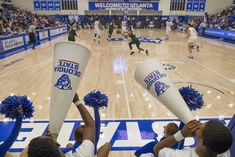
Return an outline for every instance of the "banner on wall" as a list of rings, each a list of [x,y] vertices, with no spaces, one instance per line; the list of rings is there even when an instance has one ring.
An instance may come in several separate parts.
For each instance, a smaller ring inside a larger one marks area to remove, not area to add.
[[[57,10],[61,10],[61,5],[60,0],[34,0],[34,10],[37,11],[48,11],[46,10],[50,11]]]
[[[43,11],[47,10],[47,1],[45,0],[40,0],[40,4],[41,8],[40,6],[41,10],[45,10]]]
[[[50,34],[50,36],[53,36],[51,37],[56,36],[63,33],[67,32],[67,27],[60,27],[62,28],[58,28],[49,30]]]
[[[61,10],[61,5],[60,0],[54,0],[54,10]]]
[[[0,41],[0,52],[3,52],[4,50],[2,41]]]
[[[205,10],[206,4],[206,0],[188,0],[186,6],[186,11],[189,12],[204,12]]]
[[[164,128],[168,123],[173,122],[179,125],[180,121],[177,119],[134,119],[130,120],[102,120],[101,129],[101,138],[103,139],[98,142],[98,147],[102,145],[107,142],[110,142],[112,151],[126,151],[135,150],[149,142],[154,141],[159,141],[163,136]],[[47,130],[48,126],[48,121],[39,121],[35,120],[35,121],[31,123],[27,121],[22,123],[22,128],[17,139],[11,148],[11,151],[15,152],[19,152],[28,145],[29,142],[35,137],[41,136]],[[74,143],[73,134],[76,128],[83,123],[82,121],[72,120],[68,120],[64,122],[59,135],[57,139],[61,146],[61,148],[65,148],[68,143]],[[0,143],[6,139],[9,135],[11,130],[14,125],[14,122],[7,123],[0,120],[0,128],[1,132],[0,137]],[[191,147],[195,147],[197,144],[194,138],[186,138],[184,146]],[[227,125],[232,118],[225,118],[223,119],[216,119]],[[211,119],[202,119],[202,122],[205,122]]]
[[[54,7],[54,0],[47,0],[47,10],[51,10],[49,11],[55,10]]]
[[[148,10],[153,10],[157,11],[158,9],[158,2],[89,2],[89,10],[111,10],[109,9],[116,10],[123,10],[127,8],[130,9],[139,9],[137,8],[141,9]]]
[[[47,30],[45,31],[43,31],[39,32],[39,39],[42,40],[49,38],[49,35]]]
[[[36,11],[41,10],[40,4],[40,0],[34,0],[34,10]]]
[[[23,37],[21,36],[19,37],[18,37],[2,40],[0,43],[0,52],[5,51],[19,47],[23,46],[24,44]]]

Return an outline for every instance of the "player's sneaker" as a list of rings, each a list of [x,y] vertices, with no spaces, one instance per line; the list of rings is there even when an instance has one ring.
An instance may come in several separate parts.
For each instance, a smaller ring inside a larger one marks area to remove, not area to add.
[[[134,54],[134,51],[133,51],[129,54],[132,55]]]
[[[200,50],[198,45],[196,48],[198,53]]]
[[[188,56],[189,59],[194,59],[194,57],[192,56]]]
[[[148,50],[145,50],[146,55],[148,56],[149,54]]]

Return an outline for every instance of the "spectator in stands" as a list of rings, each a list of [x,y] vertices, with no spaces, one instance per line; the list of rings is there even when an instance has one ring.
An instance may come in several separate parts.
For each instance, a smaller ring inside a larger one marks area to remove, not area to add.
[[[220,13],[214,15],[208,16],[208,23],[210,26],[210,28],[214,28],[221,29],[230,30],[228,29],[234,28],[235,25],[233,17],[235,16],[235,7],[231,7],[231,8],[224,10]]]
[[[60,25],[59,21],[48,17],[35,14],[33,14],[30,12],[25,10],[21,10],[17,8],[13,7],[10,7],[6,5],[1,4],[0,7],[0,36],[4,36],[11,35],[15,34],[20,33],[26,32],[31,21],[36,21],[37,24],[39,29],[42,29],[46,27],[54,27]]]
[[[158,157],[209,157],[220,157],[224,156],[224,157],[228,156],[226,151],[228,151],[232,144],[233,140],[232,136],[229,130],[221,123],[217,121],[213,120],[211,120],[206,123],[202,125],[199,121],[195,120],[193,120],[186,124],[182,130],[178,132],[173,136],[168,137],[162,141],[156,144],[154,148],[154,152],[158,155]],[[199,142],[197,147],[195,148],[190,148],[182,150],[174,150],[170,148],[172,145],[182,140],[187,137],[193,137],[196,136]],[[226,154],[221,154],[224,153]]]
[[[32,24],[30,26],[28,31],[29,35],[29,40],[30,38],[29,44],[33,44],[33,49],[35,49],[36,41],[36,21],[32,21]]]

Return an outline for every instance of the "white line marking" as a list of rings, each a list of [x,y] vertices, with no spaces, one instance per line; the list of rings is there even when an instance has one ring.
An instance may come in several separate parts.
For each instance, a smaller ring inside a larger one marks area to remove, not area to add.
[[[230,82],[235,83],[233,82],[229,79],[225,77],[219,73],[215,71],[200,63],[194,60],[192,60],[193,62],[199,65],[209,71],[224,79]]]
[[[130,109],[130,107],[128,95],[126,85],[125,77],[124,76],[123,67],[121,66],[121,70],[122,77],[124,90],[126,104],[127,106],[128,116],[129,120],[132,116]],[[121,60],[124,55],[125,54],[122,55],[118,58],[120,58],[119,62],[120,60],[120,66],[121,64],[122,66],[122,64]]]
[[[231,81],[231,82],[235,83],[235,79],[233,79],[229,81]]]
[[[169,118],[171,117],[168,117],[164,116],[166,117],[156,118],[158,117],[154,118],[148,117],[149,118],[144,117],[146,118],[129,118],[128,120],[157,120],[155,121],[160,120],[173,120],[180,121],[179,119],[175,117],[176,116]],[[105,118],[101,120],[113,120],[111,121],[120,120],[126,120],[128,119],[126,118],[118,118],[114,117],[116,118]],[[215,116],[208,117],[210,116],[202,117],[201,115],[200,119],[218,119],[218,115],[217,117]],[[65,123],[67,121],[78,121],[76,120],[82,121],[82,119],[80,118],[75,118],[73,119],[65,119]],[[35,122],[40,121],[48,121],[49,119],[49,115],[48,118],[40,119],[34,119]],[[224,117],[224,119],[230,119],[233,117],[231,116],[228,116]],[[27,122],[30,120],[25,120],[22,122]],[[0,120],[1,123],[4,120]],[[8,119],[10,120],[8,121],[14,121],[12,120]]]
[[[123,80],[117,80],[117,84],[123,84],[124,83]]]

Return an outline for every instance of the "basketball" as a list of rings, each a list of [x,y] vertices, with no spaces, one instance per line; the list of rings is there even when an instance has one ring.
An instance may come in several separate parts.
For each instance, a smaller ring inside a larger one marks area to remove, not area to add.
[[[117,29],[116,32],[117,34],[121,34],[121,30],[119,29]]]

